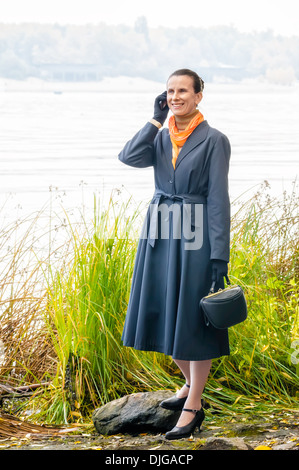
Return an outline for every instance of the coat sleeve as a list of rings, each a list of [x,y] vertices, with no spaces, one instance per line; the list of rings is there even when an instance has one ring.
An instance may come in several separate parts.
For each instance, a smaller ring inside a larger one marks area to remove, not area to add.
[[[142,168],[148,167],[154,164],[155,149],[154,142],[159,130],[156,126],[149,122],[128,142],[118,156],[119,160],[128,165],[133,167]]]
[[[228,138],[224,135],[220,133],[212,149],[210,159],[207,205],[208,219],[208,230],[211,248],[210,259],[217,259],[229,262],[230,250],[230,204],[228,188],[228,175],[231,150],[230,144]]]

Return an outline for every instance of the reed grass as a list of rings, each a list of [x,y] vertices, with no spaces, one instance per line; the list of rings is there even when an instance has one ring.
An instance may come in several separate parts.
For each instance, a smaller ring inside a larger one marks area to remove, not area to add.
[[[32,239],[40,240],[38,225],[41,214],[26,222],[28,227],[9,253],[4,250],[15,236],[15,226],[5,230],[5,238],[1,238],[4,254],[0,260],[4,267],[0,281],[1,307],[0,344],[4,353],[0,363],[0,382],[10,384],[50,381],[52,387],[37,393],[27,404],[40,420],[57,424],[84,420],[95,407],[128,393],[161,389],[174,389],[182,383],[182,377],[170,358],[158,353],[146,353],[123,347],[120,340],[127,306],[141,220],[139,208],[132,211],[130,203],[120,204],[112,198],[104,210],[94,200],[94,215],[89,221],[84,215],[75,224],[64,211],[59,228],[63,233],[60,243],[53,244],[52,233],[57,234],[57,224],[48,224],[48,233],[42,232],[49,245],[43,253],[33,249]],[[205,390],[205,396],[215,409],[224,414],[267,412],[271,409],[296,409],[298,397],[298,366],[292,358],[292,344],[298,337],[298,252],[298,198],[295,191],[278,198],[268,196],[266,187],[245,203],[239,200],[233,202],[230,278],[244,287],[248,303],[248,319],[242,324],[230,329],[231,355],[214,361],[211,375]]]
[[[217,372],[213,375],[228,388],[240,393],[237,398],[241,400],[252,398],[257,402],[263,400],[271,405],[279,404],[288,408],[296,407],[298,398],[298,365],[292,363],[292,344],[298,336],[298,294],[299,247],[298,230],[298,199],[295,190],[290,194],[283,193],[282,198],[270,198],[267,193],[259,192],[236,212],[232,220],[231,267],[231,279],[242,285],[246,293],[249,316],[246,322],[230,329],[230,339],[233,353],[227,358],[221,360]]]

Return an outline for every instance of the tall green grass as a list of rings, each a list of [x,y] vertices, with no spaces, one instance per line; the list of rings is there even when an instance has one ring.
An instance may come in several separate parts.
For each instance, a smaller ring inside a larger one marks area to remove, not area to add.
[[[272,198],[265,192],[259,192],[235,213],[232,220],[231,275],[232,280],[242,285],[246,293],[248,305],[248,319],[242,324],[230,329],[231,355],[219,361],[213,377],[233,393],[240,404],[253,409],[261,402],[273,406],[279,405],[289,409],[297,407],[298,400],[299,368],[292,360],[292,347],[299,334],[299,277],[298,198],[294,190],[291,194],[284,193],[281,198]]]
[[[93,218],[89,220],[82,216],[76,224],[64,214],[62,243],[48,250],[45,257],[35,256],[35,263],[30,256],[30,267],[18,282],[18,291],[14,289],[15,275],[26,251],[30,251],[30,239],[36,228],[35,223],[15,249],[16,255],[8,266],[11,294],[7,294],[7,281],[2,277],[2,301],[0,338],[5,351],[5,357],[0,366],[1,382],[12,383],[51,382],[47,390],[38,391],[28,405],[45,421],[59,423],[82,420],[97,406],[128,393],[166,388],[174,389],[182,383],[182,377],[170,358],[158,353],[142,352],[123,347],[120,340],[128,301],[139,232],[142,219],[139,208],[132,211],[130,204],[119,204],[111,198],[108,208],[100,209],[95,201]],[[231,355],[214,361],[211,375],[205,390],[205,396],[217,411],[230,414],[244,411],[253,412],[282,408],[291,410],[297,408],[298,392],[298,366],[291,357],[293,341],[298,337],[298,198],[295,193],[277,198],[269,197],[265,189],[246,202],[234,201],[233,206],[230,279],[244,287],[248,303],[248,319],[242,324],[230,329]],[[37,278],[40,289],[37,296]]]
[[[129,217],[125,216],[128,208],[124,205],[120,207],[111,200],[107,210],[99,212],[95,201],[94,220],[89,224],[83,223],[76,225],[69,223],[70,240],[62,268],[52,270],[50,266],[46,290],[47,301],[44,310],[45,331],[52,346],[57,368],[53,381],[53,389],[44,396],[45,410],[50,421],[63,422],[86,415],[88,410],[128,393],[162,387],[166,385],[175,386],[164,367],[170,359],[158,360],[154,355],[136,352],[122,347],[121,336],[129,294],[132,274],[137,245],[137,239],[135,222],[138,217],[137,211]]]

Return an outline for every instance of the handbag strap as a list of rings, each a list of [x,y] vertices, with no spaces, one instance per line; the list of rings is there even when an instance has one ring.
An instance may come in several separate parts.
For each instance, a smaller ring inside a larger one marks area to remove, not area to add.
[[[215,292],[215,289],[216,281],[213,281],[209,292],[210,294]],[[229,279],[228,275],[225,275],[226,281],[229,286],[231,284]]]

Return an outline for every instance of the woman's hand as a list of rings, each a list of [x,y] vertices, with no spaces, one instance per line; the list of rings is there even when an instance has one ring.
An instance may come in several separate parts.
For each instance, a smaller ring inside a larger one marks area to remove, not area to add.
[[[154,114],[153,118],[157,121],[162,125],[163,125],[166,119],[168,114],[169,108],[167,104],[167,91],[166,91],[161,94],[155,99],[154,108]]]
[[[228,264],[226,261],[214,259],[213,261],[212,259],[212,281],[214,281],[218,283],[220,280],[221,282],[223,278],[227,276],[228,272]]]

